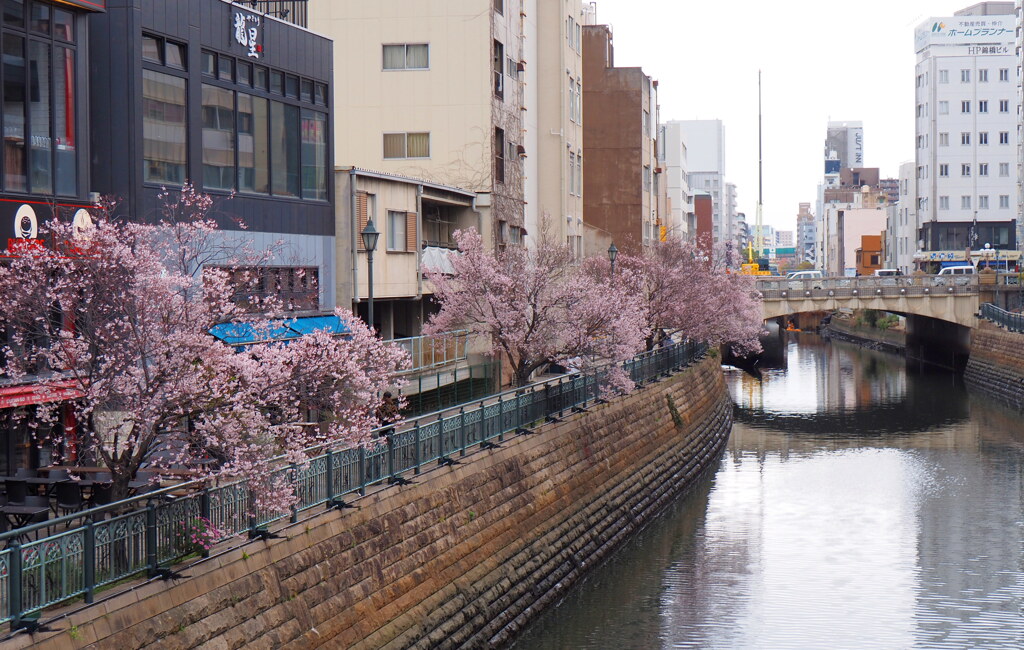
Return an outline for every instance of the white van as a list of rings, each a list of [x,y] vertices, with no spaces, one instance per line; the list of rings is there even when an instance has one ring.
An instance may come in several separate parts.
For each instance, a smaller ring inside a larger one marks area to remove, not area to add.
[[[976,268],[971,265],[961,265],[957,266],[950,266],[940,269],[935,280],[935,285],[946,285],[948,282],[957,285],[965,285],[970,283],[972,276],[976,275]]]
[[[794,280],[817,279],[823,278],[823,273],[819,270],[803,270],[799,271],[795,271],[790,273],[785,277],[789,280]]]
[[[898,276],[903,275],[899,269],[876,269],[873,274],[873,275],[877,277],[894,276]]]
[[[948,266],[940,270],[938,274],[940,276],[952,275],[956,276],[963,275],[972,275],[976,274],[976,268],[971,265],[962,265],[958,266]]]

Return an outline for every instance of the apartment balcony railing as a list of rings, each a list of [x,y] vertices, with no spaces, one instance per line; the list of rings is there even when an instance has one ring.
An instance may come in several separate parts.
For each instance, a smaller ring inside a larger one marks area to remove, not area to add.
[[[425,336],[396,339],[391,342],[405,349],[413,362],[406,374],[466,360],[468,356],[468,349],[469,331],[461,330],[430,336]]]
[[[304,465],[289,464],[281,458],[268,462],[267,475],[289,481],[299,501],[288,511],[271,511],[257,508],[246,481],[214,486],[197,480],[0,534],[0,623],[10,622],[12,629],[32,628],[45,609],[78,598],[93,602],[97,591],[133,577],[174,575],[168,567],[199,551],[188,533],[204,520],[217,531],[218,541],[245,535],[251,538],[265,537],[268,525],[285,520],[297,523],[300,514],[319,507],[340,508],[351,495],[364,495],[368,486],[383,481],[402,483],[402,475],[449,463],[473,449],[484,449],[508,436],[526,432],[548,419],[599,401],[608,377],[609,365],[500,393],[447,411],[432,413],[407,421],[373,447],[341,446],[308,450],[310,461]],[[703,356],[708,346],[694,343],[680,343],[641,354],[621,365],[638,386],[681,369]]]

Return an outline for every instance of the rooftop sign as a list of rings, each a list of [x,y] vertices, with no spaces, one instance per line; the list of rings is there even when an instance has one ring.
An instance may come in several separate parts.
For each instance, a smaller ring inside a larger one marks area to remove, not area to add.
[[[1003,16],[962,16],[938,18],[932,18],[919,25],[915,31],[915,51],[919,52],[926,47],[936,45],[988,45],[1009,46],[1009,53],[1012,53],[1015,42],[1015,17],[1010,15]]]

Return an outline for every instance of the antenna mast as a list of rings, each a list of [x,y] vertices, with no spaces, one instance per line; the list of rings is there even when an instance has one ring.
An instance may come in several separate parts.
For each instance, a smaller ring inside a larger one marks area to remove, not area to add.
[[[756,216],[756,230],[757,228],[756,241],[757,255],[759,258],[763,256],[764,244],[762,216],[763,194],[763,158],[762,135],[762,117],[761,94],[761,69],[758,73],[758,169],[759,182],[758,197]]]

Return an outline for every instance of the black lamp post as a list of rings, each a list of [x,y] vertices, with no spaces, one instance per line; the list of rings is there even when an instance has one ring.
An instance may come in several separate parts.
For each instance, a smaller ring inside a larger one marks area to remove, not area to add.
[[[618,252],[618,250],[613,241],[607,252],[611,267],[611,275],[614,276],[614,268],[615,262]]]
[[[374,315],[373,310],[374,304],[373,281],[373,254],[377,245],[380,234],[375,228],[371,217],[360,234],[367,254],[368,266],[368,324],[372,331],[374,324]]]

